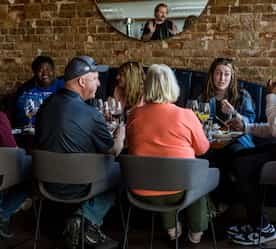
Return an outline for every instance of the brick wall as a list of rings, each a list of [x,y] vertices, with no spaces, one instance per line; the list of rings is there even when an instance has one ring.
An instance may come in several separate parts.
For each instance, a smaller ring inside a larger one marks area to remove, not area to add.
[[[214,57],[229,57],[234,58],[239,69],[239,78],[246,80],[264,83],[266,79],[271,78],[276,79],[276,58],[276,17],[275,13],[276,7],[276,0],[210,0],[208,6],[197,22],[185,32],[166,42],[143,42],[130,39],[118,33],[107,24],[97,9],[93,0],[0,0],[0,94],[12,91],[21,83],[31,76],[31,62],[34,57],[42,53],[52,56],[57,64],[57,73],[61,74],[68,59],[75,55],[86,54],[92,55],[98,62],[116,66],[130,59],[142,61],[146,66],[155,63],[165,63],[171,66],[206,71]]]

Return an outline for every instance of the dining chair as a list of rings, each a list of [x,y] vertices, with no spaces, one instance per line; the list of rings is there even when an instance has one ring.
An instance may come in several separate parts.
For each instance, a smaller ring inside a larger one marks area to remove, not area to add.
[[[26,180],[30,178],[31,174],[31,171],[23,172],[23,167],[26,169],[30,169],[31,161],[31,157],[27,155],[24,149],[12,147],[1,147],[0,150],[0,191],[2,191],[21,183]]]
[[[260,223],[260,227],[263,227],[263,217],[264,209],[266,198],[266,194],[267,186],[270,185],[276,185],[276,161],[271,161],[267,162],[263,165],[260,176],[260,182],[262,189],[262,206],[261,208],[262,212]],[[258,245],[260,248],[271,249],[276,249],[276,247],[262,247],[261,238],[261,230],[263,229],[260,229],[259,234],[259,240]]]
[[[35,150],[33,153],[33,174],[38,183],[39,191],[41,195],[38,212],[34,244],[34,249],[37,248],[39,236],[40,219],[42,208],[42,202],[44,198],[48,199],[55,202],[71,204],[77,203],[81,203],[92,198],[97,195],[111,189],[118,184],[117,179],[116,182],[110,170],[114,165],[114,157],[110,155],[87,153],[59,153],[39,150]],[[77,197],[71,199],[59,197],[48,191],[44,183],[76,184],[89,184],[90,187],[88,192],[85,196]],[[81,247],[84,249],[84,218],[82,214],[81,221]]]
[[[176,224],[178,223],[179,212],[189,206],[200,198],[206,195],[210,192],[215,189],[219,181],[219,171],[215,168],[209,168],[209,162],[204,159],[190,159],[174,158],[121,155],[119,158],[123,180],[125,180],[127,189],[127,196],[130,203],[128,211],[124,237],[123,248],[126,249],[129,223],[132,205],[141,209],[152,212],[152,222],[153,220],[153,212],[166,212],[176,210],[175,220]],[[131,189],[142,189],[160,191],[185,191],[184,197],[179,203],[171,205],[157,205],[147,203],[139,199],[132,193]],[[216,242],[213,224],[211,222],[212,233],[213,231],[214,246],[216,249]],[[151,240],[150,248],[152,248],[152,244],[154,231],[154,227],[152,223]],[[176,236],[176,243],[175,247],[178,249],[178,236]],[[176,225],[176,235],[178,234],[177,227]]]

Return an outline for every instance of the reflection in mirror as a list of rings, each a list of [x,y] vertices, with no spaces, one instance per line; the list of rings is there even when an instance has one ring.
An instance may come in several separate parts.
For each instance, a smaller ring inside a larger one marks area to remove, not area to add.
[[[196,20],[197,17],[201,14],[208,2],[208,0],[145,0],[128,1],[126,0],[96,0],[97,6],[105,18],[114,28],[130,37],[145,41],[152,40],[163,40],[183,31]]]

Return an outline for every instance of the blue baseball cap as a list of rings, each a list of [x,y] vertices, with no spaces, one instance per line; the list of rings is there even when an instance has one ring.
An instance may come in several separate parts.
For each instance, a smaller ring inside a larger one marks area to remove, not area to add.
[[[65,82],[70,80],[81,76],[90,72],[104,72],[108,70],[108,66],[106,65],[97,65],[95,61],[92,57],[84,55],[85,56],[78,56],[73,58],[67,65],[64,72],[64,78]]]

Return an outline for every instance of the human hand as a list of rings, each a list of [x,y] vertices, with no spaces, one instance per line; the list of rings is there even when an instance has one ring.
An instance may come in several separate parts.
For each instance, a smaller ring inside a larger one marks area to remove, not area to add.
[[[244,123],[243,123],[242,119],[238,118],[234,118],[226,122],[230,129],[236,131],[242,131],[242,133],[245,129]]]
[[[228,100],[224,99],[222,100],[221,101],[221,111],[226,114],[231,115],[235,113],[236,112],[234,107],[230,104]]]
[[[267,81],[266,90],[269,95],[271,93],[276,94],[276,82],[273,82],[271,79]]]
[[[119,140],[123,141],[125,140],[126,132],[126,128],[124,124],[120,124],[118,128],[114,131],[114,139],[121,139]]]
[[[153,21],[149,21],[148,27],[150,31],[150,33],[154,33],[156,29],[156,25]]]
[[[172,29],[168,29],[169,33],[173,34],[171,35],[176,35],[177,31],[177,27],[173,24]]]

